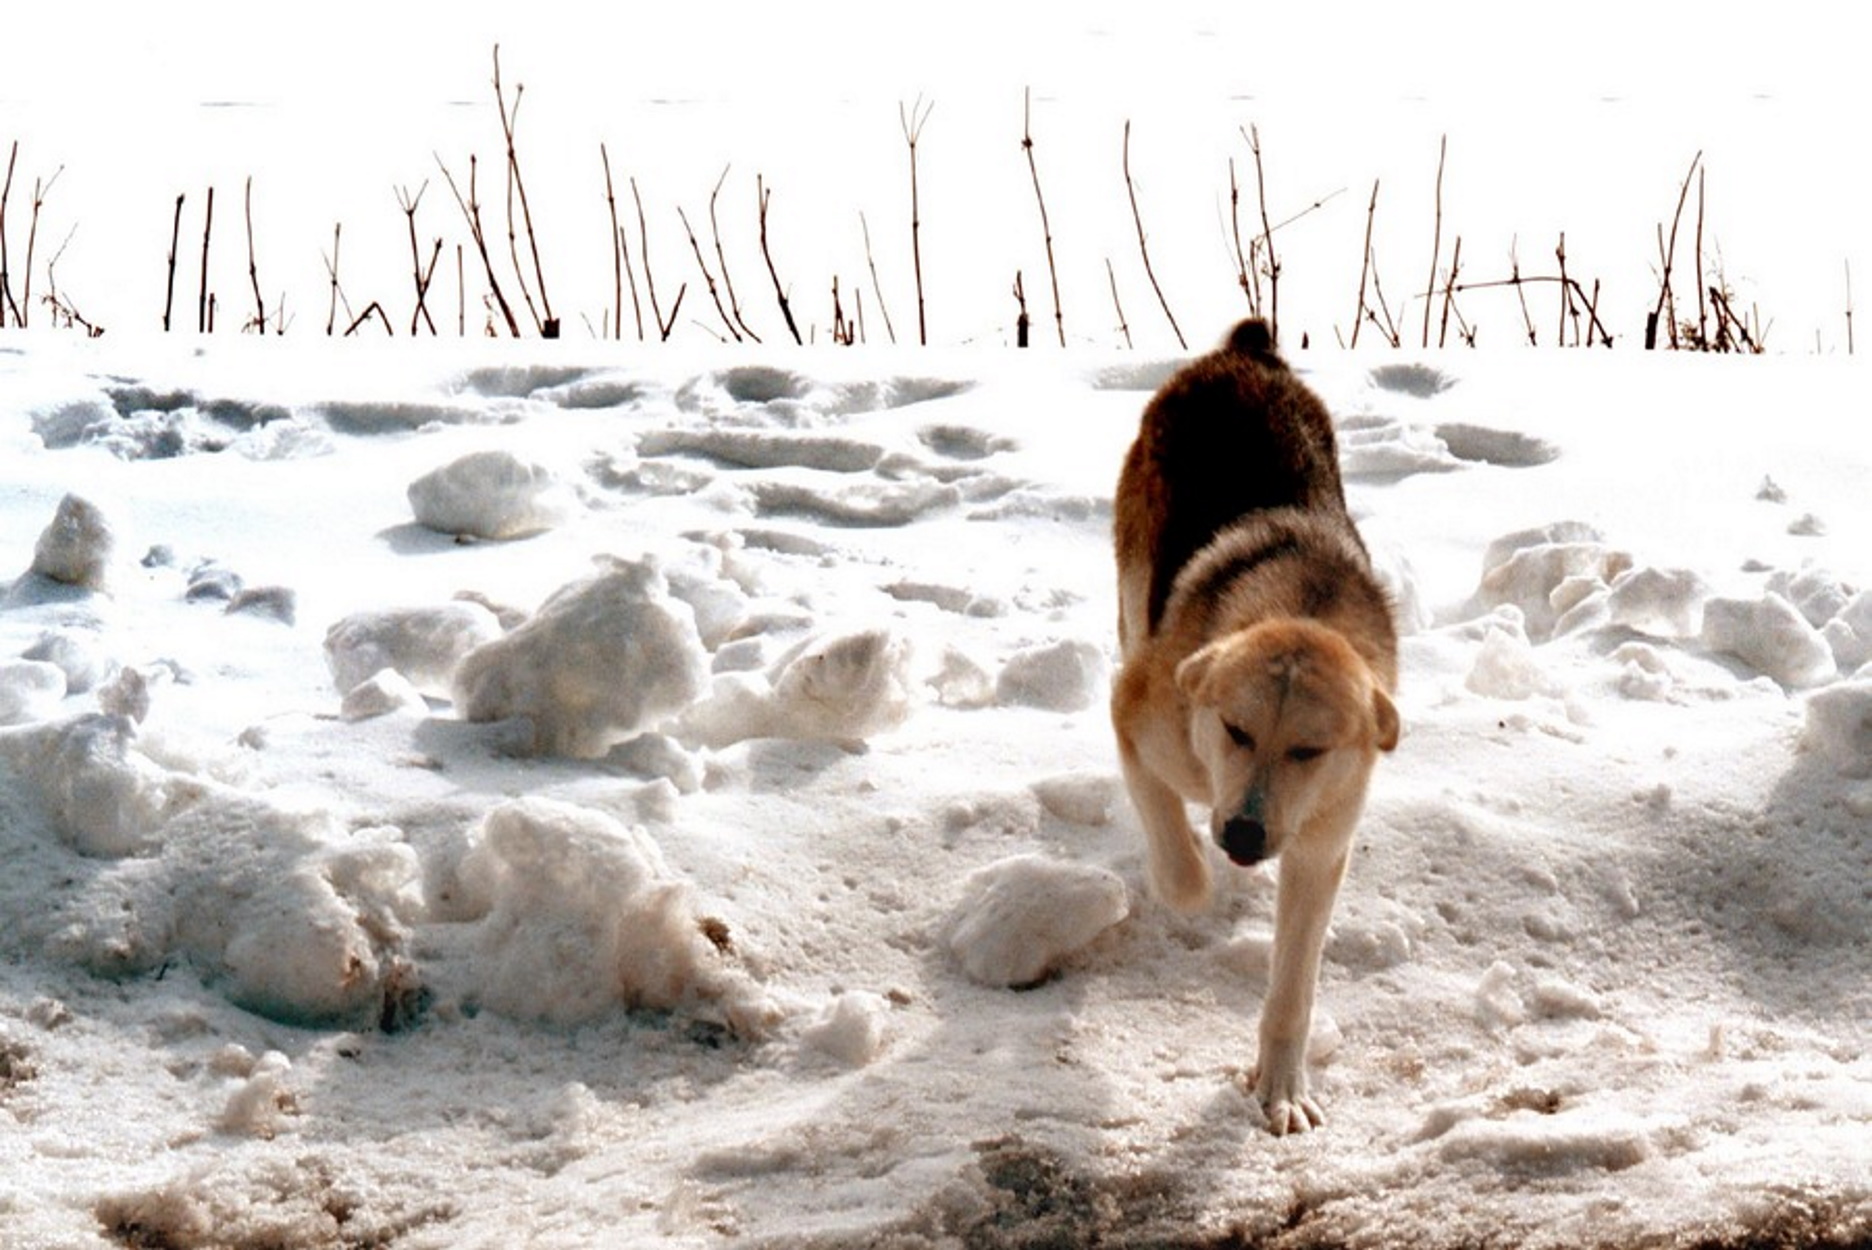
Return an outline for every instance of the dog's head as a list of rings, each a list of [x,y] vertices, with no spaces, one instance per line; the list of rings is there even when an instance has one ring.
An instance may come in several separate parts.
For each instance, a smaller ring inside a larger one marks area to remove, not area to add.
[[[1349,830],[1361,807],[1370,771],[1378,754],[1395,748],[1401,731],[1396,707],[1367,664],[1341,634],[1314,621],[1280,618],[1226,635],[1190,655],[1177,667],[1176,682],[1189,708],[1191,742],[1209,777],[1212,836],[1235,863],[1251,864],[1277,855],[1295,839],[1317,829]]]

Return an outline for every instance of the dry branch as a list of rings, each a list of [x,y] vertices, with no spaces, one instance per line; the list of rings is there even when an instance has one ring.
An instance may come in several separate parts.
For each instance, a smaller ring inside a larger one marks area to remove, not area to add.
[[[766,188],[761,177],[757,174],[757,196],[760,246],[785,323],[797,346],[804,344],[793,315],[785,288],[777,273],[770,248],[767,222],[771,190]]]
[[[470,154],[469,196],[464,199],[451,173],[438,154],[435,158],[468,225],[471,238],[481,259],[492,297],[497,305],[511,336],[516,338],[520,336],[519,326],[498,281],[487,245],[477,195],[478,162],[476,156]],[[465,306],[465,292],[462,299]]]
[[[862,210],[859,215],[864,240],[867,264],[872,281],[875,296],[885,323],[888,338],[893,345],[897,342],[894,329],[882,291],[875,262],[866,218]]]
[[[1039,178],[1031,133],[1031,88],[1024,94],[1024,128],[1022,144],[1030,171],[1038,205],[1051,283],[1056,325],[1060,346],[1067,346],[1063,323],[1063,316],[1052,234]],[[1025,313],[1024,298],[1022,303],[1023,317]]]
[[[724,288],[728,296],[729,306],[734,322],[744,337],[758,344],[762,340],[747,324],[742,315],[726,258],[720,231],[717,204],[721,190],[730,168],[725,166],[711,194],[709,205],[709,213],[713,245]]]
[[[1129,154],[1130,122],[1127,118],[1124,125],[1122,166],[1139,243],[1144,269],[1181,349],[1186,350],[1188,346],[1154,273],[1149,257],[1146,236],[1137,201],[1135,186],[1130,172]]]
[[[1429,341],[1429,326],[1436,285],[1437,269],[1440,258],[1440,243],[1443,211],[1442,206],[1442,192],[1447,149],[1447,134],[1440,139],[1438,164],[1435,187],[1435,221],[1433,233],[1433,244],[1429,276],[1426,287],[1422,339],[1422,346],[1427,348]]]
[[[174,216],[172,227],[172,240],[168,258],[166,294],[162,322],[163,332],[169,332],[171,328],[176,268],[178,254],[180,225],[185,196],[179,193],[176,198]]]
[[[426,298],[442,246],[442,240],[437,238],[426,273],[422,263],[415,221],[415,217],[428,184],[426,181],[412,198],[404,187],[397,191],[398,202],[406,217],[408,238],[410,246],[416,301],[409,332],[411,336],[417,335],[419,323],[427,321],[432,336],[436,336],[438,331],[426,306]]]
[[[214,188],[210,185],[207,196],[204,225],[200,282],[198,290],[198,333],[206,333],[211,329],[212,323],[211,313],[213,300],[208,288],[210,247],[214,196]]]
[[[6,212],[13,181],[18,151],[18,141],[14,140],[11,144],[4,184],[0,186],[0,328],[4,328],[9,309],[16,324],[23,324],[12,293],[10,267],[7,245]]]
[[[256,305],[254,324],[261,335],[266,333],[266,315],[257,274],[252,217],[252,180],[250,175],[246,180],[244,192],[244,214],[248,252],[250,281]]]
[[[731,339],[738,343],[742,341],[742,336],[724,305],[714,276],[704,258],[697,238],[684,210],[679,205],[677,212],[692,248],[693,255],[704,278],[707,290],[719,316]]]
[[[1271,341],[1279,344],[1278,285],[1280,266],[1272,241],[1273,228],[1269,221],[1265,193],[1265,181],[1258,127],[1251,125],[1246,134],[1255,162],[1258,202],[1263,229],[1262,242],[1269,282],[1268,321]]]
[[[1664,238],[1661,224],[1658,229],[1660,250],[1662,258],[1662,274],[1657,305],[1647,319],[1645,347],[1649,350],[1656,348],[1658,320],[1668,312],[1667,323],[1672,348],[1679,346],[1671,278],[1677,231],[1687,199],[1691,179],[1700,166],[1702,154],[1700,149],[1694,157],[1681,185],[1679,198],[1672,222],[1668,242]]]
[[[622,340],[623,246],[623,233],[618,221],[615,194],[606,144],[600,142],[601,160],[604,172],[606,198],[610,219],[610,239],[613,253],[614,269],[614,317],[612,325],[614,339]]]
[[[525,84],[517,84],[512,109],[508,109],[500,78],[499,48],[497,44],[493,51],[494,76],[493,81],[506,147],[509,187],[508,210],[510,249],[513,244],[512,198],[517,192],[528,238],[534,272],[544,316],[543,322],[535,313],[536,327],[543,338],[556,339],[560,333],[560,321],[554,316],[546,288],[530,206],[521,173],[514,133]],[[516,253],[513,258],[516,275],[530,312],[533,304]]]
[[[1364,240],[1358,298],[1349,347],[1356,348],[1361,328],[1367,314],[1367,287],[1373,260],[1371,242],[1372,231],[1380,185],[1378,180],[1374,180],[1368,211]]]
[[[926,106],[920,97],[907,113],[900,101],[900,124],[909,150],[911,197],[911,226],[913,267],[917,296],[919,343],[926,346],[928,341],[927,334],[926,311],[920,253],[920,204],[918,192],[918,173],[917,146],[933,108],[933,101]]]
[[[1105,261],[1108,274],[1108,280],[1116,314],[1118,319],[1118,328],[1123,337],[1127,349],[1131,349],[1134,345],[1119,295],[1114,269],[1108,256]]]

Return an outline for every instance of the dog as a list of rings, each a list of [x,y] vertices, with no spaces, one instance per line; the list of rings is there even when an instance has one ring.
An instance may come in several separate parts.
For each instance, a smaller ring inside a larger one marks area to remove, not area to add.
[[[1120,473],[1113,510],[1122,663],[1113,685],[1111,712],[1125,781],[1147,837],[1147,873],[1154,895],[1181,913],[1204,909],[1213,891],[1209,854],[1191,825],[1185,800],[1208,805],[1212,840],[1238,866],[1280,860],[1270,984],[1261,1019],[1253,1090],[1275,1135],[1311,1130],[1324,1120],[1306,1082],[1305,1055],[1325,935],[1375,761],[1398,745],[1396,631],[1390,602],[1346,505],[1331,419],[1324,405],[1281,359],[1266,323],[1250,319],[1235,327],[1221,347],[1181,368],[1150,399]]]

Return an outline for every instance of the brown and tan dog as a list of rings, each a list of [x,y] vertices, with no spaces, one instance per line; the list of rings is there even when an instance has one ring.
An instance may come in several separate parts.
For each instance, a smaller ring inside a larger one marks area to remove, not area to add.
[[[1396,639],[1390,605],[1345,505],[1331,420],[1322,403],[1279,358],[1266,325],[1255,319],[1238,324],[1222,347],[1179,370],[1150,400],[1122,470],[1114,503],[1122,665],[1113,689],[1112,714],[1126,782],[1145,830],[1149,879],[1160,900],[1185,913],[1206,907],[1211,891],[1210,856],[1190,824],[1185,800],[1209,805],[1212,840],[1238,865],[1280,857],[1270,988],[1262,1014],[1254,1090],[1274,1134],[1303,1131],[1322,1123],[1320,1109],[1308,1092],[1305,1058],[1323,942],[1374,762],[1397,744]]]

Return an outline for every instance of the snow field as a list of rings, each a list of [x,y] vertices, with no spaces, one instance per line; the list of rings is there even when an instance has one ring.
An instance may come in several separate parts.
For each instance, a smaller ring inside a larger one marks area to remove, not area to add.
[[[322,370],[257,377],[239,352],[121,367],[48,354],[10,440],[0,657],[0,839],[12,871],[0,891],[0,1106],[23,1130],[4,1139],[0,1216],[46,1244],[120,1245],[131,1229],[178,1244],[584,1245],[597,1235],[676,1245],[1015,1244],[1019,1236],[1440,1244],[1618,1245],[1811,1223],[1863,1231],[1870,1199],[1850,1159],[1866,1133],[1872,706],[1860,452],[1825,421],[1796,414],[1729,469],[1707,456],[1689,417],[1623,418],[1620,403],[1661,383],[1642,368],[1579,367],[1560,384],[1470,362],[1367,370],[1349,357],[1302,361],[1341,421],[1350,499],[1401,609],[1406,741],[1381,767],[1330,938],[1311,1058],[1329,1122],[1310,1139],[1271,1144],[1243,1087],[1268,962],[1273,886],[1265,874],[1226,872],[1212,915],[1178,919],[1150,900],[1102,709],[1112,656],[1108,495],[1157,363],[1061,362],[770,365],[386,362],[369,395],[331,393]],[[1733,380],[1673,370],[1666,393],[1712,406],[1749,397]],[[108,1079],[125,1113],[101,1115],[85,1092]],[[1851,404],[1868,395],[1854,375],[1822,379]]]

